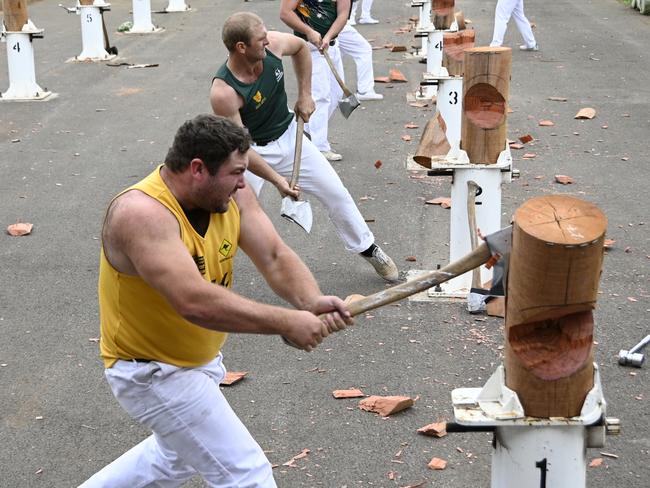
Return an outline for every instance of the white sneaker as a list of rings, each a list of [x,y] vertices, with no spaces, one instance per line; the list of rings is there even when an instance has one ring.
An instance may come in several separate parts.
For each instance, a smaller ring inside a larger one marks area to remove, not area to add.
[[[399,272],[393,260],[378,246],[376,246],[371,257],[361,256],[372,265],[377,273],[385,280],[391,282],[397,281],[399,277]]]
[[[368,18],[360,17],[358,21],[359,24],[378,24],[379,22],[379,21],[375,19],[370,17]]]
[[[334,151],[328,150],[330,151],[321,151],[321,152],[325,158],[329,161],[339,161],[343,159],[341,154],[333,152]]]
[[[533,45],[535,46],[530,47],[524,44],[519,46],[519,50],[524,51],[539,51],[539,48],[537,44]]]
[[[384,98],[382,94],[378,94],[374,90],[363,93],[358,93],[358,91],[355,95],[358,101],[368,101],[381,100]]]
[[[356,20],[352,17],[350,17],[347,22],[347,24],[353,26],[357,24]]]

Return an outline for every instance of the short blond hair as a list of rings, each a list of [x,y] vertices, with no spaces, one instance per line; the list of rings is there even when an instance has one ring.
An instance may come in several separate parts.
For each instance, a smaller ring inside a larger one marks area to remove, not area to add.
[[[230,53],[235,49],[235,45],[239,42],[243,42],[248,46],[251,39],[253,27],[263,24],[263,20],[256,14],[248,12],[238,12],[229,16],[226,20],[222,28],[222,41]]]

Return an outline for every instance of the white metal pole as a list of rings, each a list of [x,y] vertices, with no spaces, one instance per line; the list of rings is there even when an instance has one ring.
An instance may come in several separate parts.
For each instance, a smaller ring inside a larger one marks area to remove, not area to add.
[[[441,73],[443,54],[443,31],[439,30],[434,30],[428,34],[427,61],[427,73],[435,75],[440,75]]]
[[[462,103],[463,87],[463,81],[462,77],[455,77],[451,78],[441,78],[439,81],[436,106],[446,124],[446,134],[449,144],[453,147],[459,145],[461,137]]]
[[[99,7],[94,5],[90,6],[80,5],[79,8],[81,24],[82,44],[82,51],[75,59],[79,61],[103,61],[111,57],[106,51],[104,45],[101,11]]]
[[[37,84],[35,78],[34,53],[30,32],[7,32],[6,37],[9,83],[9,87],[6,92],[1,94],[2,100],[41,100],[51,95],[51,92],[46,91]],[[39,33],[44,32],[40,29]]]
[[[150,0],[133,0],[133,25],[129,32],[132,33],[148,33],[155,32],[156,28],[152,22]]]
[[[190,6],[185,3],[185,0],[169,0],[168,6],[166,7],[165,11],[170,13],[173,12],[184,12],[190,10]]]

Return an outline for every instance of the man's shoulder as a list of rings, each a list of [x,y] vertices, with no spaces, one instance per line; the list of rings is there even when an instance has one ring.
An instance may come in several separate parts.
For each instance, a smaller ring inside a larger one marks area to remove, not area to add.
[[[159,201],[138,189],[129,189],[119,195],[111,202],[108,212],[107,224],[128,227],[135,226],[139,227],[148,222],[156,222],[161,224],[172,223],[175,219],[169,210]]]

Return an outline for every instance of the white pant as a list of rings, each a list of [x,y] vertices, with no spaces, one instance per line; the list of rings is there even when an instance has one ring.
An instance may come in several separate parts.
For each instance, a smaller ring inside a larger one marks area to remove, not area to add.
[[[198,368],[180,368],[161,362],[120,361],[104,372],[109,384],[120,405],[136,420],[152,430],[153,434],[111,463],[82,484],[80,488],[166,488],[177,487],[196,474],[200,474],[210,487],[227,488],[276,487],[270,464],[262,450],[230,407],[218,386],[225,373],[221,354],[215,360]]]
[[[493,38],[490,46],[502,46],[507,27],[507,24],[511,16],[514,17],[516,25],[527,47],[534,47],[536,43],[530,24],[524,13],[524,9],[523,0],[498,0],[495,10],[495,16]]]
[[[374,241],[374,237],[351,196],[330,164],[310,140],[303,135],[299,184],[302,192],[313,195],[324,205],[333,224],[340,238],[344,243],[346,250],[355,253],[361,252],[369,248]],[[279,174],[289,179],[292,172],[295,148],[296,130],[296,123],[295,118],[283,135],[278,139],[264,146],[251,145],[253,149],[262,156],[271,167]],[[248,183],[258,196],[265,180],[247,171],[246,176]]]
[[[360,18],[368,19],[371,18],[371,8],[374,0],[362,0],[361,14]],[[354,1],[352,5],[352,13],[351,18],[355,18],[358,4],[358,1]]]
[[[311,115],[309,123],[306,127],[311,136],[312,141],[319,151],[330,151],[331,147],[328,139],[328,127],[329,119],[337,108],[343,93],[336,80],[324,57],[313,44],[309,43],[312,60],[312,97],[315,103],[315,112]],[[342,79],[344,79],[343,66],[338,45],[329,46],[328,52],[333,63]]]
[[[365,93],[374,91],[374,82],[373,59],[372,48],[370,44],[355,28],[347,23],[337,37],[339,50],[343,56],[347,55],[353,58],[356,66],[357,80],[357,92],[361,93]]]

